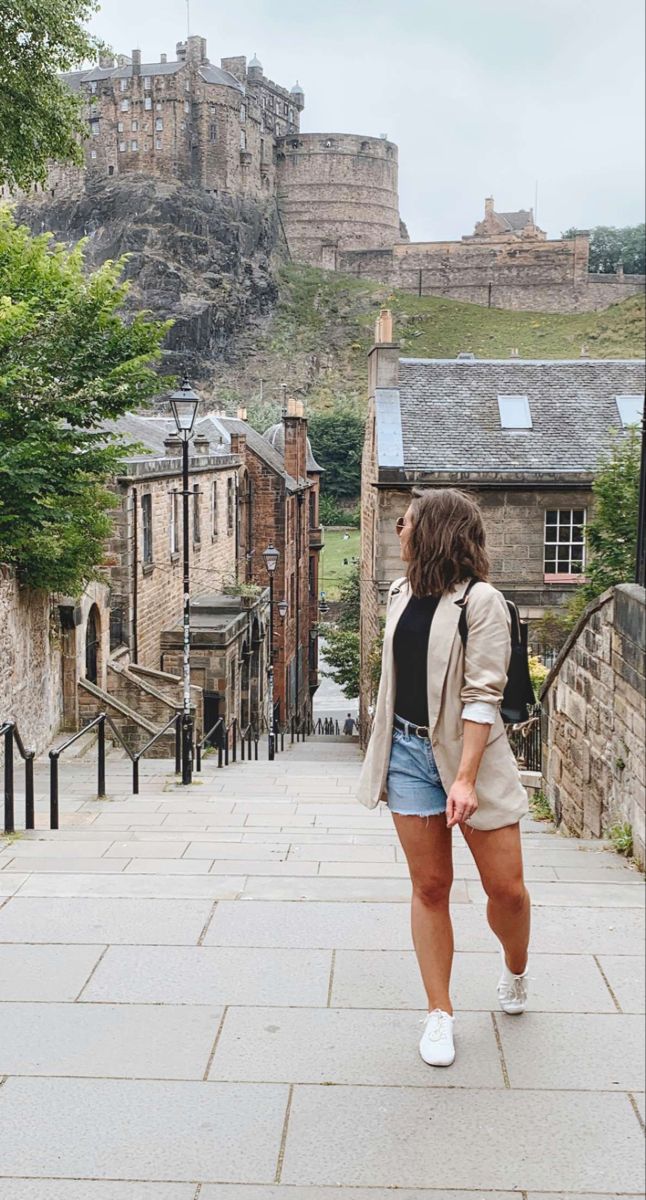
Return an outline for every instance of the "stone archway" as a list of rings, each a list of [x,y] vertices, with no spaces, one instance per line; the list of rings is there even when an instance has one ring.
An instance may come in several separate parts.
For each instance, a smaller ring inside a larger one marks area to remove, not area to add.
[[[97,605],[93,604],[87,616],[85,642],[85,677],[90,683],[98,684],[100,675],[101,633],[101,623],[99,610]]]

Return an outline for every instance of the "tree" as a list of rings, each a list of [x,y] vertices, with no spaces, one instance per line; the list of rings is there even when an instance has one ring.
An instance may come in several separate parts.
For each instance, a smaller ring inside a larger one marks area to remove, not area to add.
[[[340,589],[340,611],[338,624],[341,629],[348,631],[358,631],[360,626],[360,568],[357,563],[348,573],[343,580]]]
[[[364,420],[357,412],[334,410],[310,416],[308,428],[315,458],[325,470],[324,485],[326,495],[341,499],[354,499],[359,495],[361,488],[361,462],[364,432]]]
[[[325,633],[325,657],[327,665],[330,669],[322,672],[327,676],[332,678],[342,689],[347,698],[356,698],[359,694],[360,678],[360,645],[358,632],[330,627],[327,627]]]
[[[115,500],[106,487],[123,456],[123,446],[106,429],[104,423],[138,407],[160,390],[159,379],[152,366],[170,323],[152,322],[139,313],[126,323],[120,313],[128,289],[120,280],[123,262],[107,263],[91,274],[84,274],[82,243],[71,251],[54,243],[48,234],[33,238],[27,228],[17,226],[7,211],[0,211],[0,559],[15,566],[22,581],[32,587],[78,594],[103,560],[104,540],[112,528],[108,513]]]
[[[593,484],[594,509],[586,531],[586,539],[589,552],[586,570],[587,581],[580,592],[587,603],[613,585],[626,582],[634,582],[636,561],[641,438],[638,427],[630,427],[626,436],[616,436],[611,449],[601,464]]]
[[[626,274],[646,274],[646,225],[640,225],[621,228],[600,226],[593,228],[590,232],[590,247],[589,270],[592,273],[614,274],[618,265],[622,265]],[[574,227],[561,234],[563,238],[571,238],[578,232]]]
[[[81,164],[83,160],[82,140],[85,132],[83,117],[83,98],[72,93],[58,76],[58,72],[68,71],[95,57],[101,43],[87,32],[85,25],[98,7],[96,0],[11,0],[0,0],[0,183],[23,188],[45,180],[49,159]]]

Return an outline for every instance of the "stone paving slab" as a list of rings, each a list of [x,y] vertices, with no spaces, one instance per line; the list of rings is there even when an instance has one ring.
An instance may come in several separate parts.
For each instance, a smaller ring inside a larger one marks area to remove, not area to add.
[[[10,847],[0,852],[0,856],[5,854],[7,858],[18,859],[53,857],[61,857],[61,839],[51,838],[51,833],[48,839],[40,838],[34,840],[25,835],[12,843]],[[109,850],[113,844],[112,840],[103,833],[100,839],[92,840],[88,838],[82,840],[70,839],[65,842],[65,853],[73,857],[77,855],[100,858]],[[74,834],[78,836],[80,831],[74,829]],[[120,857],[130,857],[125,854]]]
[[[321,1008],[262,1008],[250,1007],[228,1009],[209,1075],[210,1079],[225,1081],[256,1081],[261,1070],[263,1080],[303,1083],[379,1085],[383,1084],[412,1085],[420,1087],[496,1087],[502,1085],[503,1075],[493,1024],[489,1013],[463,1013],[455,1036],[460,1052],[452,1071],[432,1071],[416,1052],[426,1009],[407,1012]]]
[[[425,997],[414,951],[336,950],[331,1002],[336,1007],[408,1009],[424,1005]],[[530,959],[530,1009],[534,1012],[616,1012],[615,1004],[592,955],[536,955]],[[455,1008],[460,1011],[497,1009],[496,988],[500,973],[500,958],[497,952],[456,953],[452,976],[452,992]]]
[[[62,1174],[77,1179],[114,1178],[115,1169],[124,1180],[169,1181],[256,1181],[270,1183],[274,1179],[288,1097],[288,1086],[277,1084],[232,1084],[144,1081],[11,1078],[0,1088],[0,1162],[6,1174],[51,1177]]]
[[[619,955],[615,956],[604,955],[599,957],[599,963],[612,989],[623,1012],[628,1013],[644,1013],[645,1009],[646,961],[642,956]]]
[[[215,900],[222,898],[233,899],[241,895],[246,882],[246,876],[201,873],[189,874],[171,872],[167,875],[152,874],[127,871],[95,876],[85,874],[65,875],[52,875],[40,874],[30,877],[21,890],[20,897],[94,898],[203,899]]]
[[[243,891],[243,899],[323,901],[329,900],[374,902],[382,901],[405,902],[409,905],[411,897],[411,880],[366,877],[352,878],[329,877],[297,878],[266,878],[255,876],[248,880]],[[455,881],[451,893],[452,903],[469,903],[464,881]]]
[[[289,1185],[269,1187],[217,1184],[204,1186],[198,1200],[513,1200],[518,1197],[518,1193],[481,1190],[464,1192],[443,1189],[441,1193],[436,1190],[418,1189],[347,1188],[339,1185],[332,1187],[302,1187]],[[605,1197],[582,1197],[581,1200],[613,1200]],[[0,1200],[4,1199],[0,1191]]]
[[[512,1088],[589,1089],[600,1091],[641,1091],[644,1087],[644,1023],[641,1017],[621,1014],[550,1014],[532,1013],[520,1020],[499,1018],[498,1024],[503,1052]]]
[[[8,875],[15,872],[23,872],[23,882],[33,879],[35,874],[48,874],[57,873],[65,875],[73,875],[81,873],[86,873],[91,870],[93,876],[101,874],[116,874],[126,869],[131,859],[97,859],[80,856],[74,859],[53,857],[48,856],[41,859],[12,859],[7,865],[4,873]],[[24,874],[25,870],[29,870],[29,875]],[[0,875],[0,889],[2,877]]]
[[[104,945],[84,946],[14,945],[0,945],[0,1001],[35,1001],[39,1002],[74,1001],[105,950]]]
[[[212,901],[128,899],[96,899],[11,897],[0,910],[0,942],[23,943],[95,943],[195,945],[212,910]]]
[[[132,1183],[120,1181],[58,1180],[21,1180],[15,1179],[0,1179],[0,1200],[195,1200],[196,1188],[193,1183],[166,1183],[156,1184],[139,1181]]]
[[[223,1010],[212,1006],[179,1007],[169,1006],[58,1004],[13,1004],[0,1004],[0,1075],[23,1076],[27,1075],[151,1079],[203,1079]]]
[[[328,950],[185,947],[122,947],[110,947],[82,996],[83,1001],[101,1002],[161,1004],[208,1004],[321,1006],[327,1003],[332,956]]]
[[[606,1093],[487,1090],[437,1089],[299,1085],[294,1091],[281,1179],[282,1183],[403,1188],[479,1188],[484,1180],[493,1189],[631,1192],[642,1175],[643,1137],[627,1096]]]
[[[219,904],[206,936],[206,944],[274,946],[337,947],[343,949],[408,949],[410,945],[409,917],[400,904],[347,902],[330,903],[322,901],[305,905],[288,901],[259,901],[243,904],[224,901]],[[629,953],[643,943],[644,929],[643,913],[630,909],[609,914],[599,909],[545,907],[534,912],[532,947],[535,952],[586,953]],[[457,949],[470,951],[489,950],[496,946],[496,940],[487,925],[484,907],[472,905],[454,905],[453,914]]]
[[[611,881],[601,884],[597,882],[590,883],[580,882],[537,882],[532,885],[531,891],[532,905],[537,906],[576,907],[580,908],[585,906],[590,909],[633,908],[644,911],[644,887],[640,878],[636,877],[629,882],[620,882]],[[469,897],[476,903],[483,903],[486,898],[482,885],[478,882],[468,882]]]
[[[6,866],[0,874],[0,901],[4,898],[13,895],[23,884],[28,879],[28,875],[24,873],[25,871],[24,861],[19,868],[20,875],[11,870],[7,870]]]

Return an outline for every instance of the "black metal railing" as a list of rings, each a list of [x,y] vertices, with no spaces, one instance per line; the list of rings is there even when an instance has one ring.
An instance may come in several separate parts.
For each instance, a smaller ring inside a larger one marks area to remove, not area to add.
[[[16,747],[25,763],[25,828],[32,831],[35,826],[34,787],[34,775],[33,768],[35,752],[26,750],[19,733],[16,723],[10,721],[0,724],[0,736],[4,743],[4,833],[15,833],[14,756],[14,747]]]
[[[224,759],[224,717],[219,717],[212,727],[200,738],[196,739],[196,771],[200,773],[202,765],[202,753],[205,747],[217,748],[218,754],[218,767],[222,767]],[[215,745],[211,738],[217,733],[217,740]]]
[[[250,722],[245,728],[240,731],[240,739],[241,761],[245,762],[245,747],[247,752],[247,760],[251,762],[252,756],[252,742],[254,747],[254,760],[258,762],[258,751],[259,739],[258,734]]]
[[[98,752],[97,759],[97,798],[105,797],[105,734],[106,714],[102,713],[57,748],[49,751],[50,765],[50,828],[56,831],[59,827],[59,777],[58,766],[60,757],[68,748],[93,730],[97,729]]]
[[[178,711],[169,720],[165,726],[154,734],[152,738],[137,752],[131,753],[110,718],[107,718],[109,724],[119,741],[131,758],[133,769],[133,794],[139,795],[139,761],[156,742],[174,726],[175,730],[175,772],[179,774],[181,767],[181,743],[182,713]]]
[[[507,735],[518,764],[521,769],[542,772],[541,705],[536,705],[530,712],[529,720],[520,725],[507,727]]]
[[[311,726],[311,733],[318,736],[340,736],[341,732],[339,721],[332,718],[318,718]]]

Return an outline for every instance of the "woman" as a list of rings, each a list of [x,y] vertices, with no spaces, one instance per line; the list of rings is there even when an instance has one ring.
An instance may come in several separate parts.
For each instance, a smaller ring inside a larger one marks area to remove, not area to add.
[[[487,917],[501,944],[502,973],[498,986],[499,1003],[504,1012],[517,1015],[526,1008],[530,903],[523,876],[519,821],[529,808],[500,712],[511,649],[509,612],[503,595],[486,581],[489,571],[482,514],[474,500],[456,489],[413,490],[411,505],[396,524],[407,575],[395,581],[389,592],[380,683],[372,732],[360,778],[358,797],[369,809],[386,800],[409,866],[412,885],[412,937],[429,1006],[420,1043],[421,1057],[432,1066],[449,1066],[454,1060],[454,1020],[449,988],[453,954],[453,934],[448,902],[452,881],[452,830],[459,825],[472,854],[488,898]],[[458,619],[465,606],[467,638],[461,636]]]

